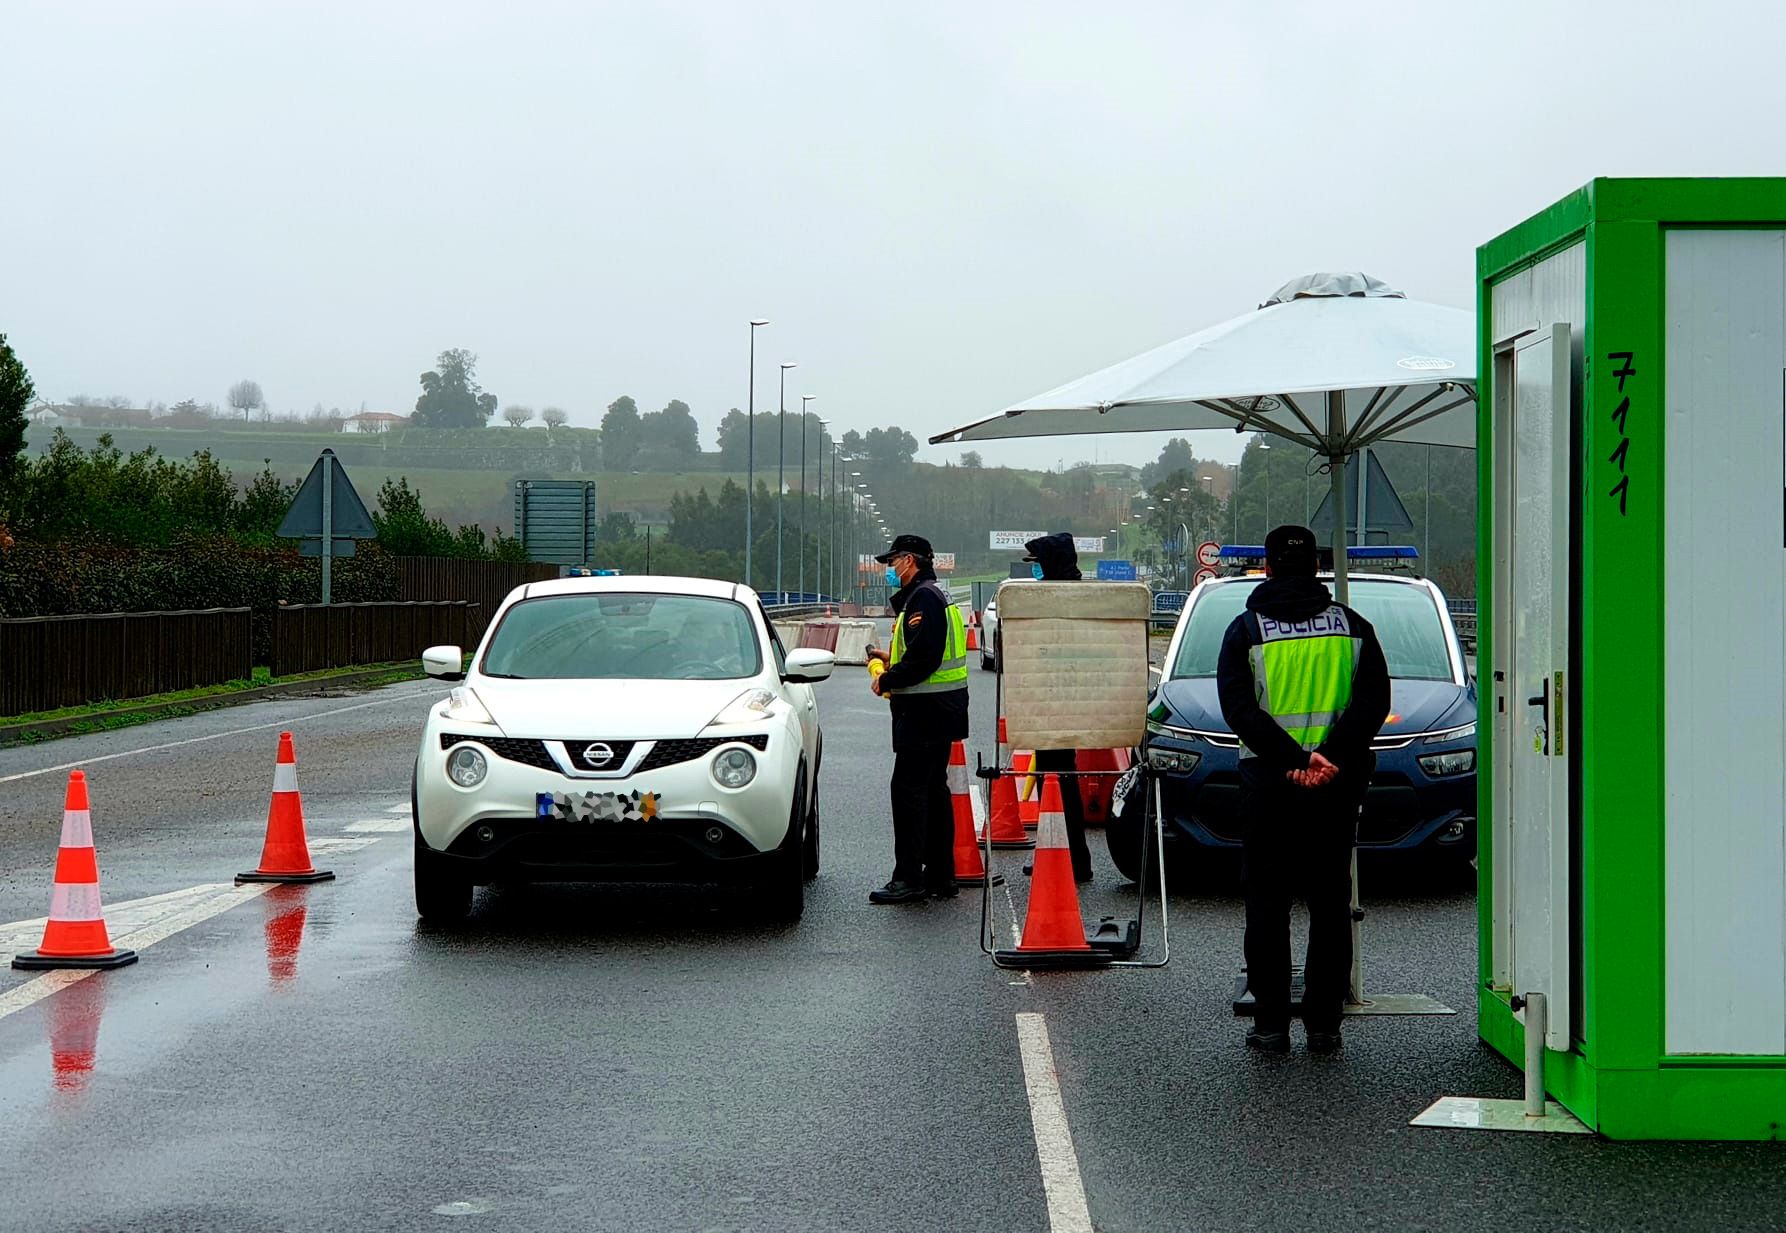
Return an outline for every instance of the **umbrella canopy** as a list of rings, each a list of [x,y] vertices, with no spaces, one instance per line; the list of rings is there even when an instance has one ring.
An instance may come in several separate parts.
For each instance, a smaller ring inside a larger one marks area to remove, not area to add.
[[[1364,273],[1317,273],[1291,281],[1254,310],[1013,405],[1000,414],[931,438],[933,444],[1038,436],[1227,429],[1270,433],[1325,455],[1332,461],[1336,575],[1343,599],[1346,571],[1343,459],[1382,440],[1466,447],[1475,445],[1475,318],[1472,312],[1412,300]]]

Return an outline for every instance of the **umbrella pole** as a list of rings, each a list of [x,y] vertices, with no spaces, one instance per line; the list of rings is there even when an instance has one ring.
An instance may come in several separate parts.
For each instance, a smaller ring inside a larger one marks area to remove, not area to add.
[[[1338,447],[1345,439],[1343,391],[1327,391],[1328,437],[1335,450],[1329,455],[1331,496],[1333,516],[1333,570],[1335,599],[1342,604],[1349,604],[1347,533],[1347,511],[1344,458]],[[1362,972],[1362,932],[1356,848],[1354,841],[1351,863],[1351,908],[1350,917],[1352,966],[1349,977],[1348,1002],[1356,1006],[1364,1003]]]

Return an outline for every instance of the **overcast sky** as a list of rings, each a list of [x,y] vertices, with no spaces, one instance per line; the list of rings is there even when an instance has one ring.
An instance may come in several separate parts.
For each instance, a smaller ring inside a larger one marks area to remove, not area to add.
[[[842,430],[898,423],[921,438],[1254,306],[1286,279],[1317,269],[1362,269],[1419,298],[1470,307],[1475,245],[1597,175],[1786,174],[1786,5],[1767,3],[1217,3],[675,4],[0,3],[0,322],[44,393],[223,402],[231,381],[258,379],[277,413],[326,406],[411,411],[420,374],[445,347],[475,350],[482,382],[506,404],[559,404],[587,425],[621,392],[650,411],[679,396],[693,407],[706,449],[726,408],[746,403],[748,317],[773,319],[758,334],[758,409],[776,406],[778,361],[797,360],[788,385]],[[981,445],[988,464],[1043,465],[1090,456],[1140,462],[1157,455],[1161,438],[1120,436]],[[1199,455],[1236,458],[1232,434],[1194,436]]]

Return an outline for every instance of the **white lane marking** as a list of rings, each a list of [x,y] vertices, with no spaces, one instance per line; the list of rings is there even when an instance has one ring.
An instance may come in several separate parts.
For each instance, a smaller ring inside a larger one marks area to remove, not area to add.
[[[117,902],[105,906],[103,913],[109,933],[114,937],[139,930],[182,910],[198,899],[204,899],[231,885],[219,883],[196,886],[138,899]],[[0,963],[8,963],[14,954],[34,950],[41,940],[47,918],[34,918],[0,925]]]
[[[179,901],[175,909],[129,931],[112,928],[108,912],[108,928],[114,947],[139,951],[267,892],[271,884],[209,884],[119,905],[117,916],[151,904],[162,906]],[[0,993],[0,1019],[32,1005],[62,989],[96,974],[94,970],[54,970]],[[19,926],[35,924],[41,930],[42,920],[0,927],[0,931],[10,931]]]
[[[394,833],[411,830],[411,822],[407,820],[389,819],[370,819],[352,823],[344,827],[346,833]]]
[[[384,812],[392,814],[409,814],[412,808],[406,803],[389,807]]]
[[[1092,1233],[1093,1229],[1083,1184],[1059,1088],[1058,1076],[1043,1014],[1017,1013],[1016,1023],[1034,1134],[1048,1208],[1050,1233]]]
[[[323,838],[308,841],[308,848],[312,853],[339,854],[360,850],[380,842],[378,838]]]
[[[428,697],[430,690],[409,693],[258,725],[236,728],[229,731],[96,756],[53,766],[0,776],[0,784],[47,774],[71,770],[117,759],[162,751],[254,732],[276,729],[285,730],[311,721],[365,709]]]

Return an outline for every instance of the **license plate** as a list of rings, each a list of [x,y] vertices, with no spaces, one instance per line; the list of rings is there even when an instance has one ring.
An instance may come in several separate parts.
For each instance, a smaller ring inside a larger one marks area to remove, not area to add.
[[[659,797],[653,793],[633,791],[626,793],[579,792],[538,793],[536,797],[536,817],[567,822],[610,823],[651,821],[657,817]]]

